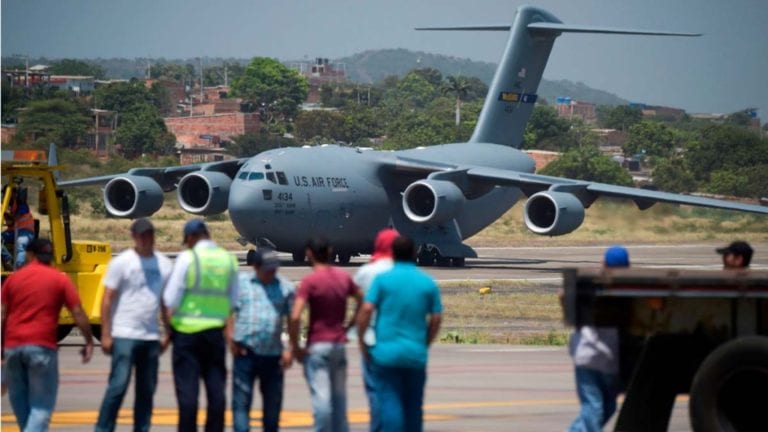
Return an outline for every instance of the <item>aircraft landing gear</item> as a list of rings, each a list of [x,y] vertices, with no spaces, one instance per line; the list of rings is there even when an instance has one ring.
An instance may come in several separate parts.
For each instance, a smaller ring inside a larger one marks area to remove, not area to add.
[[[335,257],[338,264],[345,265],[350,263],[351,259],[351,254],[343,253],[339,253]]]
[[[439,267],[464,267],[465,263],[465,257],[447,257],[440,254],[438,250],[434,247],[426,245],[422,245],[419,249],[417,256],[417,263],[421,266],[431,266],[435,265]]]

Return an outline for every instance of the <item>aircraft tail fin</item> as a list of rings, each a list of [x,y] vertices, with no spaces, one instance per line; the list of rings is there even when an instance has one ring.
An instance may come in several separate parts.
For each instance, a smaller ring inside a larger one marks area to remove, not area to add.
[[[518,9],[513,25],[458,26],[417,28],[418,30],[501,31],[510,31],[508,42],[491,84],[475,129],[469,142],[493,143],[512,146],[517,148],[521,146],[525,127],[538,97],[537,90],[555,39],[562,33],[587,33],[676,36],[697,36],[699,34],[670,32],[616,29],[608,28],[566,25],[549,12],[532,6],[523,6]]]

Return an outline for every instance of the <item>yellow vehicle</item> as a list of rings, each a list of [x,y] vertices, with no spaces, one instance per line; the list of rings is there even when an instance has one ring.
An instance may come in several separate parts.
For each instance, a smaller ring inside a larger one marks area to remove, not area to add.
[[[3,186],[2,199],[2,224],[6,227],[6,218],[13,217],[11,212],[12,196],[25,203],[29,190],[39,190],[37,207],[30,206],[33,215],[41,218],[46,215],[49,223],[47,227],[40,219],[35,219],[35,236],[50,238],[54,249],[54,257],[52,265],[68,275],[77,287],[84,311],[89,318],[94,334],[98,338],[100,334],[101,303],[103,292],[103,279],[108,263],[111,258],[111,248],[108,243],[91,241],[73,241],[71,237],[68,198],[65,192],[57,188],[56,181],[60,167],[56,166],[56,157],[55,148],[51,145],[50,160],[46,160],[45,152],[30,150],[2,151],[1,165]],[[62,309],[59,320],[58,336],[60,341],[74,328],[74,321],[66,309]],[[4,267],[2,273],[3,280],[12,273],[13,269]],[[3,248],[13,255],[15,250],[11,244],[3,244]]]

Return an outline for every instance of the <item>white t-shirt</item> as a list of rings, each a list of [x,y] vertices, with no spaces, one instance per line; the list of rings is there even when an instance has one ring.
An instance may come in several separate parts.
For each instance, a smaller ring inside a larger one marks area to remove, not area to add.
[[[392,259],[384,258],[362,265],[353,278],[356,285],[361,288],[363,294],[369,289],[373,281],[378,275],[387,271],[391,270],[394,264]],[[364,336],[364,342],[367,346],[371,346],[375,345],[376,340],[374,331],[375,315],[371,317],[371,322]],[[348,338],[353,339],[357,337],[357,330],[353,327],[348,334]]]
[[[616,374],[619,370],[618,349],[619,351],[618,330],[613,327],[604,327],[582,326],[573,333],[569,345],[569,351],[573,359],[576,366],[587,368],[610,374]]]
[[[128,249],[117,256],[110,262],[104,280],[105,289],[113,289],[117,291],[117,296],[111,307],[112,326],[111,331],[112,337],[145,340],[159,340],[159,309],[163,287],[169,278],[172,268],[172,262],[164,255],[155,251],[151,257],[142,257],[133,249]]]

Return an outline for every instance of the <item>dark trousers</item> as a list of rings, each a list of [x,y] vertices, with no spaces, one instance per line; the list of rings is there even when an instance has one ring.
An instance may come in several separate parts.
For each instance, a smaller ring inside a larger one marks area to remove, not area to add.
[[[280,356],[269,356],[259,355],[247,349],[245,355],[239,355],[234,358],[232,387],[233,391],[232,402],[233,420],[235,432],[249,431],[251,405],[252,407],[254,382],[259,379],[259,388],[262,399],[262,423],[264,432],[275,432],[279,430],[279,420],[283,395],[284,375],[280,361]]]
[[[386,432],[421,432],[423,428],[423,410],[422,406],[426,381],[426,368],[385,367],[372,363],[370,369],[374,378],[374,389],[377,399],[380,430]]]
[[[222,327],[189,334],[174,332],[172,336],[173,348],[173,370],[175,389],[179,410],[179,421],[177,431],[182,432],[197,431],[197,422],[199,383],[201,378],[205,386],[207,401],[207,417],[205,427],[205,432],[222,432],[224,428],[226,369],[225,359],[226,347]]]

